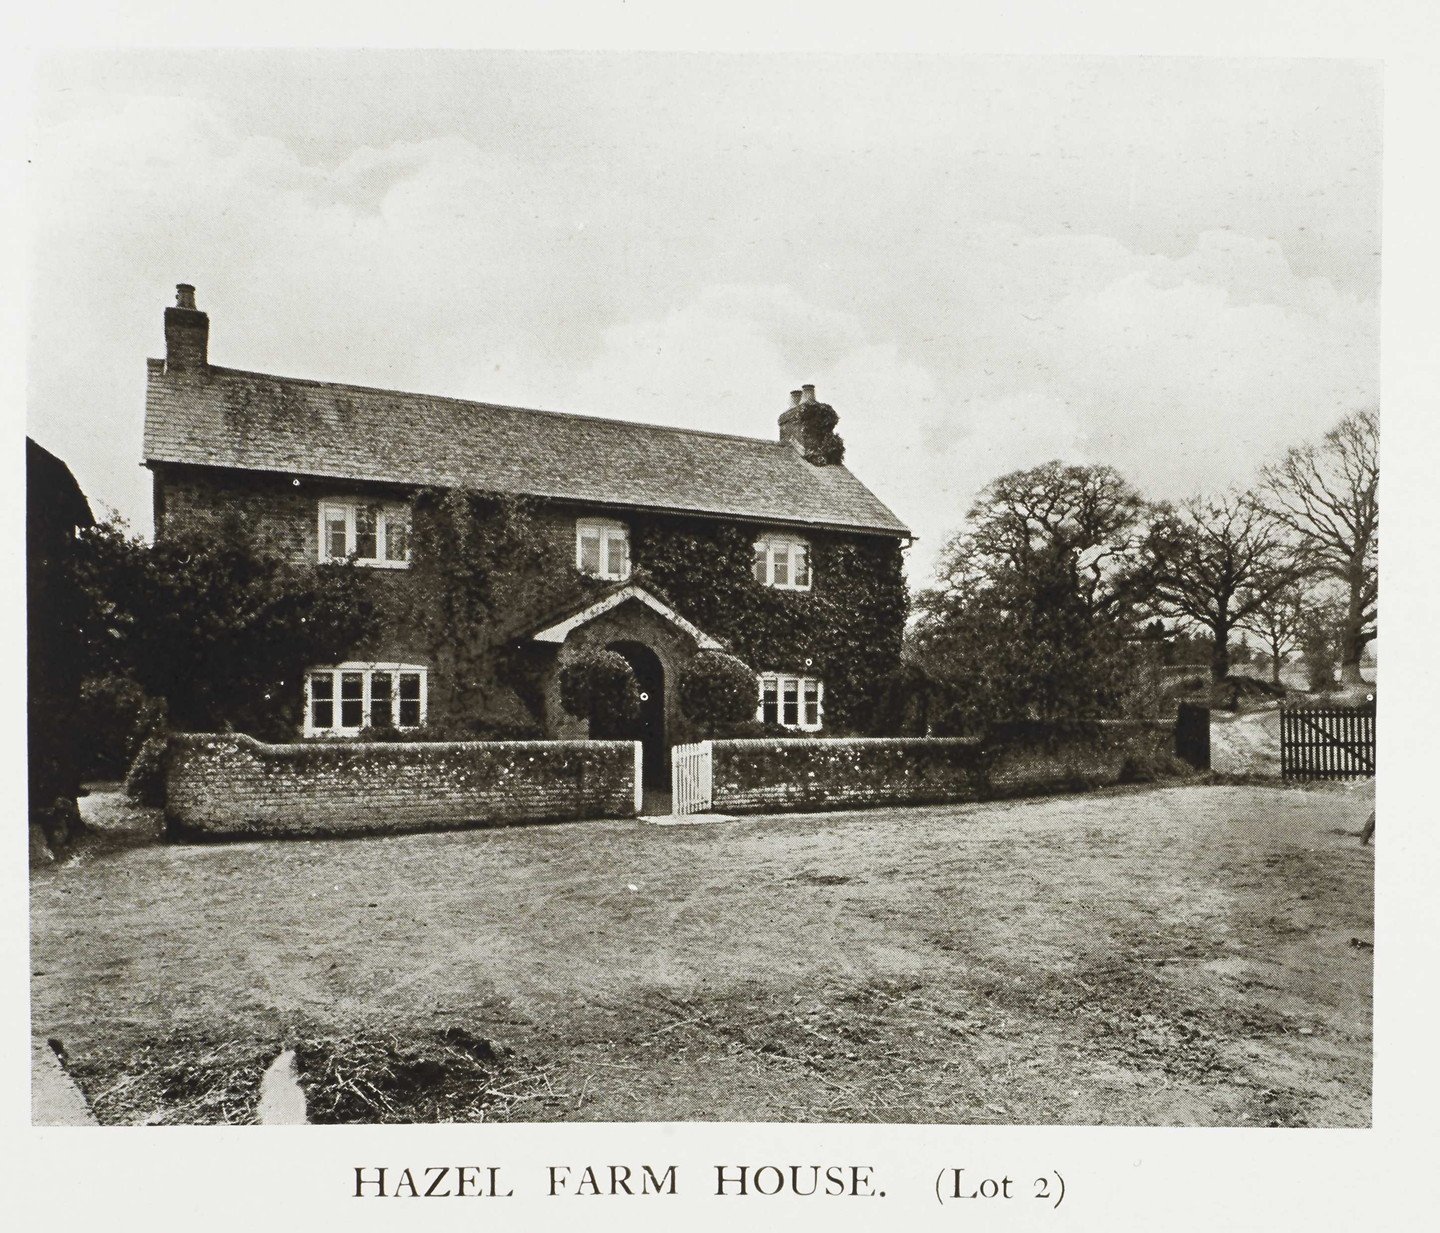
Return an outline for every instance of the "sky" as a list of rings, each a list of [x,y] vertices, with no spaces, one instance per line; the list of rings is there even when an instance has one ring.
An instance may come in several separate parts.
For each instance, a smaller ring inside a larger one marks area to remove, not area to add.
[[[979,489],[1001,473],[1053,459],[1114,465],[1147,495],[1164,500],[1250,482],[1258,465],[1379,399],[1380,74],[1375,63],[1332,60],[448,52],[130,52],[57,54],[39,72],[30,168],[29,433],[69,463],[94,505],[150,529],[149,475],[140,467],[145,357],[163,354],[162,310],[187,281],[211,319],[211,361],[225,366],[766,437],[801,383],[837,409],[850,467],[915,530],[910,581],[922,586]]]

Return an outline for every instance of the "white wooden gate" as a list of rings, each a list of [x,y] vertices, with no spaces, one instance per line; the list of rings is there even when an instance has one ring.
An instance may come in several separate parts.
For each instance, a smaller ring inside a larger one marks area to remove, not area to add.
[[[712,805],[712,742],[705,741],[696,744],[680,745],[672,747],[672,814],[679,815],[711,811]]]

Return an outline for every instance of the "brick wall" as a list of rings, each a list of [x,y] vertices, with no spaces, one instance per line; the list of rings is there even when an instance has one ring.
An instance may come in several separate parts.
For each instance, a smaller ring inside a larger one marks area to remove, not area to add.
[[[824,738],[812,740],[768,739],[714,741],[712,745],[712,778],[713,806],[716,811],[749,812],[791,809],[816,809],[976,799],[979,794],[980,740],[955,738]]]
[[[164,465],[156,467],[157,536],[174,535],[194,531],[214,532],[222,528],[227,517],[240,515],[248,532],[273,551],[296,562],[309,563],[318,560],[318,503],[321,498],[344,495],[342,489],[332,481],[307,481],[299,486],[279,475]]]
[[[1137,778],[1136,769],[1162,764],[1173,757],[1175,734],[1174,721],[1089,721],[1056,726],[1034,723],[1000,724],[985,736],[986,761],[985,794],[990,797],[1021,796],[1047,792],[1088,789]]]
[[[414,743],[317,742],[269,746],[242,734],[188,734],[172,737],[166,807],[167,829],[179,837],[266,837],[385,833],[439,828],[634,816],[637,812],[637,744],[617,741]]]
[[[1031,724],[1000,725],[982,738],[882,738],[716,741],[712,743],[713,809],[724,812],[757,812],[956,802],[1096,787],[1133,777],[1137,768],[1167,758],[1173,747],[1173,724],[1102,720],[1059,730]]]

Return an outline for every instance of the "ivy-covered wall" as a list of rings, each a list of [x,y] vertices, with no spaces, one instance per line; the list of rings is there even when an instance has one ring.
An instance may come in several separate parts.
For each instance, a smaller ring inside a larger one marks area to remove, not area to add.
[[[735,654],[758,672],[779,671],[820,678],[825,684],[825,731],[867,733],[885,683],[898,666],[908,603],[900,542],[892,538],[814,531],[805,536],[811,544],[813,584],[809,592],[772,589],[753,577],[753,547],[758,528],[753,525],[655,515],[636,515],[630,520],[632,557],[636,578],[708,634],[728,644]]]
[[[173,527],[212,520],[237,508],[276,549],[299,560],[316,561],[317,503],[323,497],[409,498],[414,508],[411,569],[374,571],[373,586],[385,627],[373,646],[354,648],[349,657],[422,663],[432,668],[429,721],[438,727],[520,737],[527,719],[539,729],[545,720],[541,678],[554,651],[519,637],[545,617],[614,585],[582,574],[575,566],[575,519],[586,516],[611,517],[629,526],[632,580],[646,588],[755,669],[817,677],[824,682],[826,734],[873,734],[886,685],[898,667],[908,603],[900,541],[892,537],[815,530],[804,533],[811,546],[813,586],[806,592],[768,588],[753,577],[753,544],[764,526],[704,517],[585,508],[564,503],[439,491],[400,493],[336,481],[188,468],[157,474],[157,525]]]

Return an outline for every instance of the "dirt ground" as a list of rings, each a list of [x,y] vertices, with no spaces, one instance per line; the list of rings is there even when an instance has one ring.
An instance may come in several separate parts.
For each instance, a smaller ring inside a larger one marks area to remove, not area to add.
[[[153,842],[152,820],[108,795],[85,803],[109,834],[32,878],[33,1030],[57,1041],[102,1122],[248,1121],[262,1068],[286,1044],[295,1047],[314,1120],[684,1120],[1360,1126],[1370,1118],[1373,851],[1354,839],[1370,805],[1342,789],[1197,784],[1022,801],[663,826],[631,821],[329,841],[178,846]]]
[[[1277,705],[1255,711],[1231,714],[1212,710],[1210,728],[1211,750],[1211,768],[1218,773],[1278,777],[1281,771],[1281,715]]]

